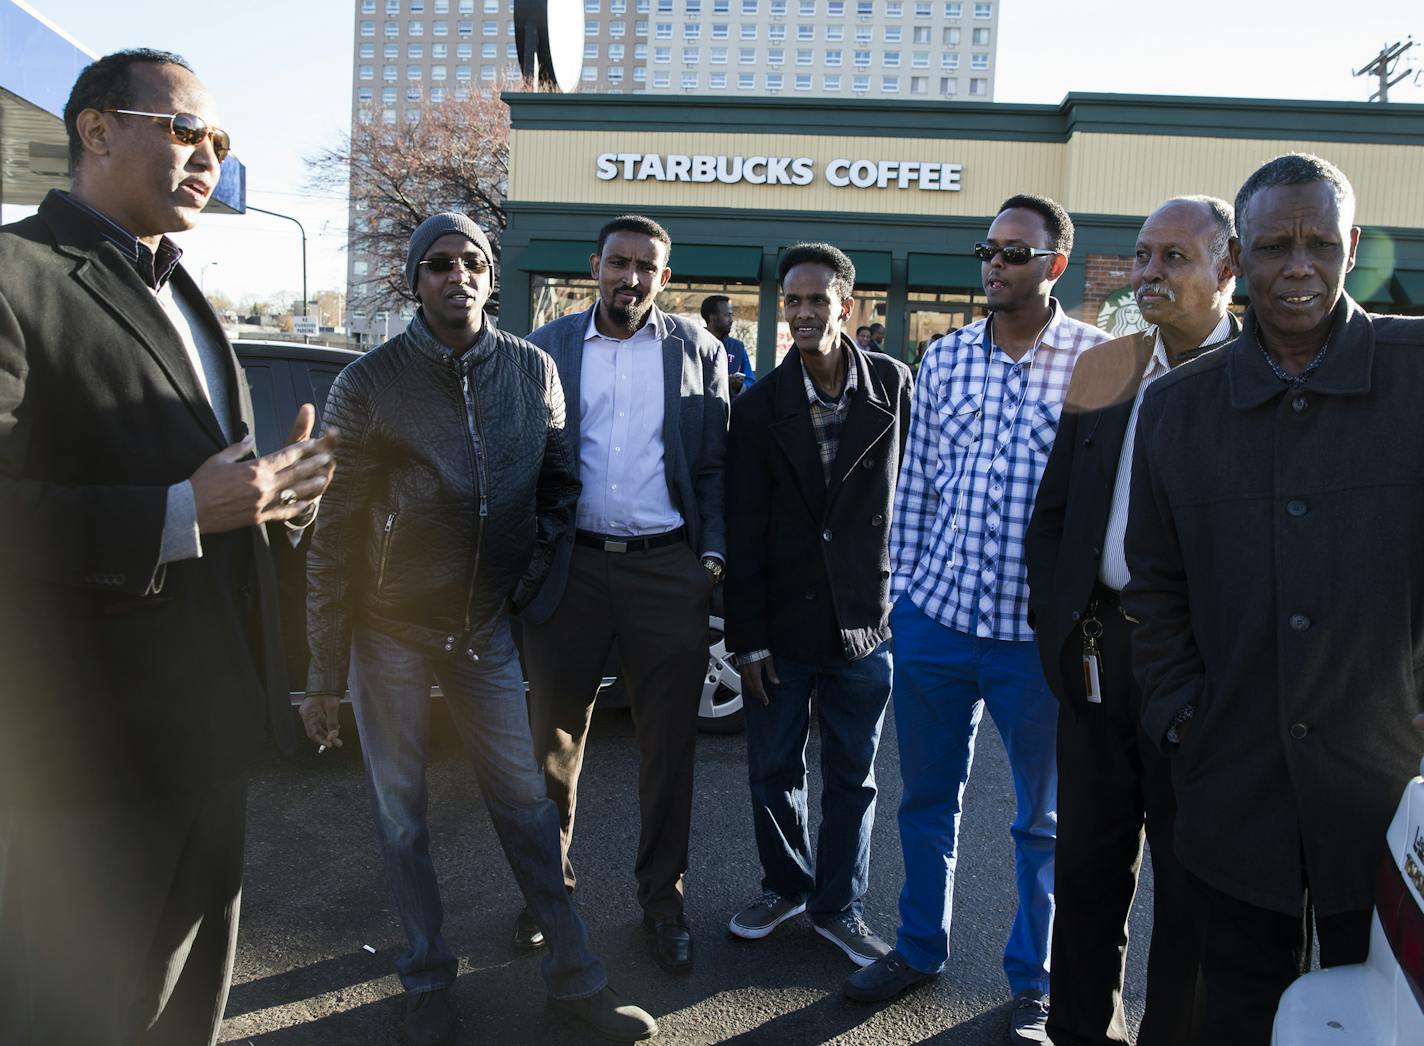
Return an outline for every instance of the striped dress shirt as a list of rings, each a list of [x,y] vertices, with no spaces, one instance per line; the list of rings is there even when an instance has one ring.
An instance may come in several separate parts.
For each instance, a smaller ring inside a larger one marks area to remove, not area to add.
[[[972,636],[1013,641],[1033,640],[1027,621],[1028,590],[1023,543],[1038,484],[1053,443],[1062,402],[1078,355],[1109,337],[1105,332],[1067,317],[1054,298],[1051,318],[1037,346],[1016,361],[988,341],[989,322],[980,320],[933,343],[924,356],[915,386],[911,426],[897,487],[890,543],[892,600],[905,593],[920,610],[943,625]]]

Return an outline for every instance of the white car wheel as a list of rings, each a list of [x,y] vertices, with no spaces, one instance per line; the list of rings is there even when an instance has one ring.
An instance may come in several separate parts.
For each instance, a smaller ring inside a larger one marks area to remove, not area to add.
[[[711,733],[736,733],[744,728],[740,675],[725,644],[723,618],[714,615],[709,617],[709,658],[699,706],[699,729]]]

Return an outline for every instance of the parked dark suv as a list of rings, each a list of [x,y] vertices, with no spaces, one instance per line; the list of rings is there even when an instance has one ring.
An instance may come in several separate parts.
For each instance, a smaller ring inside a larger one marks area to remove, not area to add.
[[[259,454],[266,454],[279,448],[288,434],[290,423],[300,405],[309,401],[316,406],[319,426],[331,385],[342,369],[361,354],[350,350],[291,342],[238,340],[232,344],[245,373],[252,400]],[[309,657],[306,640],[305,563],[309,537],[293,548],[283,535],[271,542],[279,583],[283,629],[292,702],[296,706],[302,699]],[[726,733],[741,730],[743,718],[740,679],[723,639],[723,623],[718,606],[709,622],[709,661],[699,708],[699,727],[708,732]],[[605,684],[597,698],[604,707],[626,706],[627,698],[619,674],[616,651],[605,670]]]

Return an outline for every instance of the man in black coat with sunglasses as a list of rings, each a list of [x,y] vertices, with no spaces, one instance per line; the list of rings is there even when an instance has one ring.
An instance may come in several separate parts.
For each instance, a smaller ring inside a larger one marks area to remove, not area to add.
[[[288,448],[254,459],[251,406],[232,350],[167,233],[191,228],[216,187],[227,144],[208,92],[179,56],[140,50],[106,56],[81,72],[64,112],[75,176],[71,193],[50,193],[35,216],[0,230],[0,641],[0,1007],[0,1043],[194,1043],[215,1042],[230,979],[242,875],[246,757],[265,731],[292,727],[265,523],[306,523],[331,476],[334,436],[309,439],[315,412],[301,408]]]

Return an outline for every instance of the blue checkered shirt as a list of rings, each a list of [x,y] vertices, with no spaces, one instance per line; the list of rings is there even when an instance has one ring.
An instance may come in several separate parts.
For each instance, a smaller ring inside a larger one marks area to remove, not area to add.
[[[1040,478],[1053,443],[1061,404],[1079,354],[1110,337],[1096,328],[1067,317],[1054,299],[1053,314],[1039,345],[1016,362],[998,348],[985,345],[986,321],[978,321],[931,344],[922,361],[915,385],[911,425],[898,483],[889,546],[892,567],[891,598],[907,593],[917,607],[943,625],[972,636],[1014,641],[1033,640],[1027,621],[1028,591],[1023,542]]]

